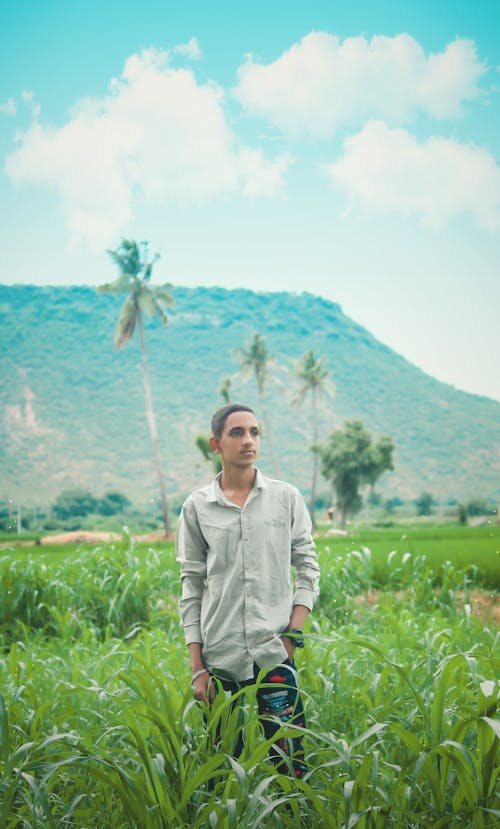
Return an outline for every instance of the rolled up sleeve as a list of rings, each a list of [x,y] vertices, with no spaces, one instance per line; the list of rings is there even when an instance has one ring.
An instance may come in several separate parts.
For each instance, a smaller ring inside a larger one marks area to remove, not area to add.
[[[180,566],[181,584],[181,597],[179,603],[179,608],[186,644],[196,642],[203,643],[200,622],[202,597],[207,573],[206,556],[206,543],[200,528],[194,504],[189,499],[184,505],[178,523],[176,537],[176,557]]]
[[[295,591],[293,601],[293,605],[303,605],[311,611],[319,594],[319,583],[320,571],[316,556],[315,547],[312,535],[312,527],[310,517],[302,495],[294,489],[294,496],[292,504],[292,537],[291,560],[296,572],[295,585]]]

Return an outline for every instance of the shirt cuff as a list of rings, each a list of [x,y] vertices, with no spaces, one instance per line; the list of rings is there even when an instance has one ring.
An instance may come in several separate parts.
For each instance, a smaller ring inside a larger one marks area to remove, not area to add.
[[[315,602],[316,596],[315,592],[306,588],[297,588],[293,600],[293,605],[302,605],[306,607],[311,611]]]
[[[195,623],[188,626],[184,629],[184,633],[186,645],[193,643],[197,643],[202,644],[201,629],[199,623]]]

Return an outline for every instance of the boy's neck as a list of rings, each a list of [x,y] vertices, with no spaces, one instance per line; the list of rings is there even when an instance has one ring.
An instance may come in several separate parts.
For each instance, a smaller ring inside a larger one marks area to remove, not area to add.
[[[247,495],[253,487],[257,470],[254,466],[242,469],[232,467],[228,469],[223,467],[220,483],[221,488],[229,499],[233,501],[232,494],[243,494]]]

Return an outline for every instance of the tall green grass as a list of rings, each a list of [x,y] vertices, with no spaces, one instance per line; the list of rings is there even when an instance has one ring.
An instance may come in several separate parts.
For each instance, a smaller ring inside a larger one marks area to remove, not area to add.
[[[324,547],[343,556],[365,547],[370,550],[375,568],[375,576],[384,584],[390,575],[391,567],[387,557],[389,552],[394,551],[402,555],[407,554],[411,556],[424,555],[431,566],[435,569],[450,560],[457,570],[473,567],[477,568],[476,577],[481,579],[481,583],[500,590],[500,526],[492,521],[480,527],[464,527],[457,525],[433,525],[429,526],[405,525],[390,527],[362,527],[351,529],[347,537],[337,536],[317,539],[317,544],[320,549]]]
[[[484,578],[475,569],[459,570],[447,561],[436,568],[425,556],[386,555],[387,583],[380,582],[375,558],[366,548],[343,554],[324,544],[319,551],[323,579],[320,600],[307,628],[307,648],[298,657],[298,672],[306,703],[307,725],[305,740],[309,770],[300,782],[278,773],[269,761],[251,690],[242,694],[239,718],[225,694],[219,694],[204,729],[201,708],[191,697],[187,660],[176,609],[178,579],[171,546],[159,551],[118,544],[49,563],[30,557],[0,560],[0,828],[97,827],[104,829],[164,829],[168,827],[344,827],[492,827],[498,825],[499,728],[498,721],[498,635],[492,616],[481,620],[473,615],[473,599]],[[236,762],[229,751],[239,729],[243,729],[245,749]],[[220,721],[223,725],[224,740],[215,750],[210,739]],[[282,736],[291,736],[295,727],[282,728]]]

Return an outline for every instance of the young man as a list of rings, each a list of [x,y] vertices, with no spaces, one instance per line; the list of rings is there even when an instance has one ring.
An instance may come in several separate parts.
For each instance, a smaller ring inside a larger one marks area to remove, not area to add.
[[[182,590],[180,613],[190,656],[191,682],[195,698],[207,703],[213,700],[217,685],[212,680],[221,671],[223,688],[235,692],[239,687],[254,683],[261,669],[268,669],[263,686],[258,688],[257,700],[266,736],[271,737],[285,720],[305,725],[293,660],[295,647],[303,645],[302,628],[318,594],[319,571],[311,531],[311,523],[302,495],[288,483],[267,478],[255,467],[260,441],[258,424],[253,409],[235,402],[222,407],[213,415],[210,447],[221,457],[222,471],[208,486],[194,492],[184,503],[177,530],[177,559],[180,563]],[[278,741],[279,750],[271,753],[272,760],[285,772],[292,769],[297,777],[305,771],[300,739],[294,739],[290,748],[288,741]],[[293,754],[290,765],[283,758],[283,753]],[[292,581],[291,565],[295,568],[295,588]],[[234,754],[241,750],[241,741]]]

